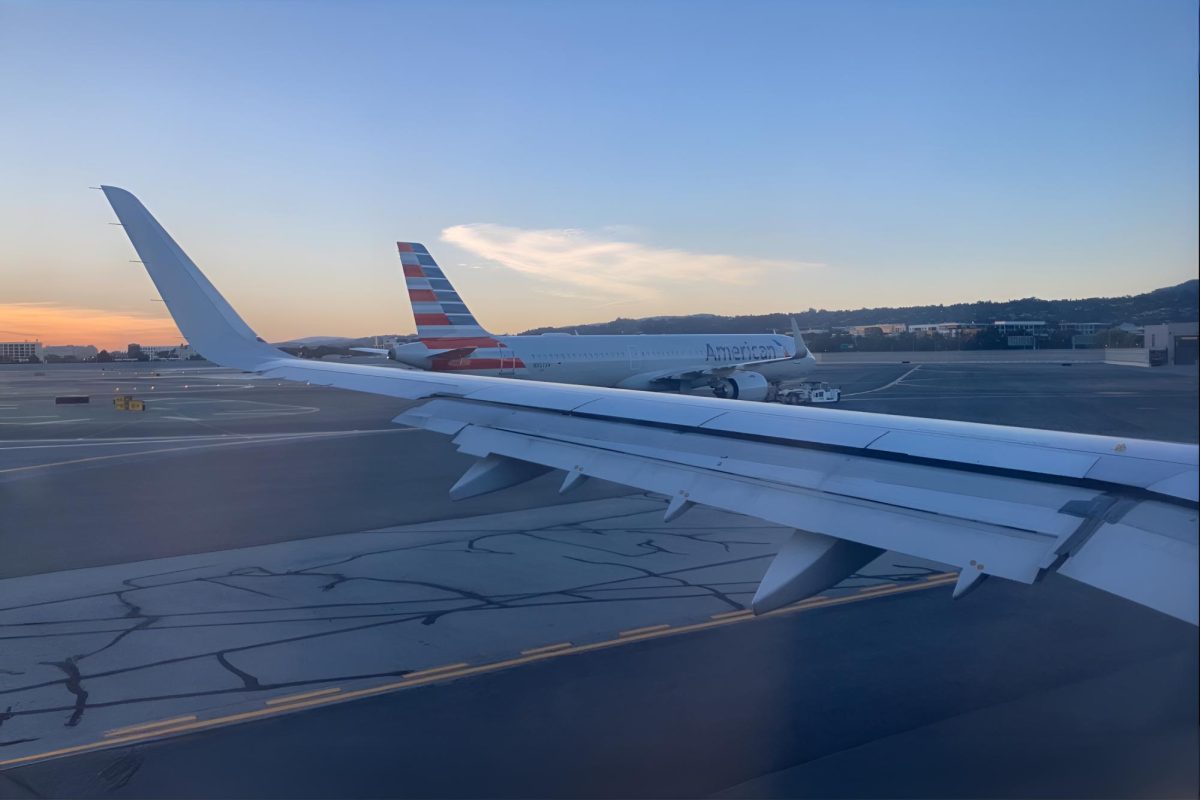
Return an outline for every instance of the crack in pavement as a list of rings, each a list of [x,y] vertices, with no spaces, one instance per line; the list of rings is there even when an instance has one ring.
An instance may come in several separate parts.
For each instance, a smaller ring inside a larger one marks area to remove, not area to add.
[[[243,681],[244,688],[248,690],[258,690],[262,688],[258,678],[236,667],[228,661],[227,654],[223,651],[215,654],[216,659],[220,665]]]
[[[0,629],[33,632],[0,637],[0,641],[112,634],[111,640],[92,651],[57,661],[38,662],[59,669],[65,677],[0,690],[0,695],[12,695],[61,684],[73,697],[71,705],[39,705],[7,711],[1,720],[70,711],[67,727],[77,726],[87,710],[200,697],[227,696],[343,681],[407,675],[412,669],[400,668],[332,676],[326,674],[269,681],[233,664],[235,654],[410,623],[431,627],[447,617],[485,611],[525,613],[528,609],[709,599],[740,611],[757,583],[751,580],[717,580],[699,583],[686,576],[688,572],[734,566],[771,557],[770,553],[713,561],[698,555],[699,548],[680,550],[675,543],[687,542],[731,555],[735,549],[770,546],[773,542],[743,540],[715,541],[707,537],[745,532],[746,527],[715,526],[677,531],[642,526],[599,528],[592,519],[573,523],[555,523],[527,529],[474,532],[465,537],[394,545],[284,571],[246,563],[214,574],[193,574],[216,566],[212,564],[138,575],[124,580],[120,589],[13,606],[0,611],[14,611],[112,596],[124,608],[123,614],[30,622],[0,623]],[[552,557],[587,565],[609,566],[632,571],[635,575],[523,592],[491,592],[415,578],[393,578],[348,572],[344,565],[411,551],[521,556],[523,552],[487,547],[491,540],[505,537],[510,541],[553,545]],[[217,629],[256,625],[266,627],[262,640],[88,672],[83,664],[88,657],[116,648],[134,634],[201,628]],[[84,683],[207,658],[238,679],[240,686],[177,692],[143,693],[104,702],[90,702]],[[148,613],[136,592],[154,590],[166,592],[201,583],[261,596],[287,604],[280,607]],[[290,579],[324,581],[299,585],[305,591],[326,594],[356,582],[404,587],[426,595],[413,598],[335,603],[299,603],[254,587],[257,582]],[[703,562],[658,572],[625,562],[650,556],[699,559]],[[44,626],[125,621],[136,621],[132,626],[57,634]],[[331,628],[283,635],[278,625],[332,623]],[[603,519],[615,523],[659,512],[643,509]],[[597,561],[576,554],[601,553],[619,560]],[[581,539],[610,539],[610,547]],[[754,529],[779,530],[771,526],[750,526]],[[455,530],[427,531],[453,535]]]
[[[77,726],[85,711],[88,692],[82,688],[81,683],[82,679],[76,663],[78,656],[71,656],[61,662],[39,662],[45,665],[55,667],[66,673],[67,677],[63,682],[67,691],[76,697],[76,701],[72,707],[72,713],[66,724],[67,728]]]

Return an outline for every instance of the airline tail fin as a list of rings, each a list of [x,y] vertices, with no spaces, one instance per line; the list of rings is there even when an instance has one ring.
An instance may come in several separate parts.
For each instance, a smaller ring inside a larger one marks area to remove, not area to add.
[[[484,346],[495,344],[490,334],[478,324],[475,318],[432,257],[425,246],[419,243],[396,242],[398,249],[417,328],[418,337],[429,344],[438,339],[438,345],[445,345],[444,340],[457,340],[454,346]]]

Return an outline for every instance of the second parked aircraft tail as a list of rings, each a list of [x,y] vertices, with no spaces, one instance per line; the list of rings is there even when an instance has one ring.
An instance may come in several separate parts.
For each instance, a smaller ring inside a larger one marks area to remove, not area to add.
[[[443,347],[476,347],[494,345],[491,334],[481,327],[424,245],[417,243],[396,242],[398,248],[419,338],[430,344],[436,343]]]

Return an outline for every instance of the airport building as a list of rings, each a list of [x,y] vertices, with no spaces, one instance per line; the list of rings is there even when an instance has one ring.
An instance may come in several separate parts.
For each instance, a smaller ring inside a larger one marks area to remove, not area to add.
[[[852,326],[846,329],[848,333],[857,336],[880,335],[889,336],[906,332],[909,326],[902,323],[880,323],[880,324]]]
[[[140,352],[151,360],[184,360],[197,354],[186,342],[174,345],[144,345],[130,344],[129,349],[130,355]]]
[[[1098,333],[1111,329],[1113,325],[1107,322],[1058,322],[1058,329],[1061,331],[1068,331],[1075,335],[1086,336],[1092,336]]]
[[[918,335],[930,336],[936,334],[950,338],[973,334],[979,329],[976,325],[953,322],[943,322],[941,323],[918,324],[908,325],[908,331]]]
[[[38,341],[25,341],[23,342],[0,342],[0,363],[23,363],[35,358],[40,361],[43,357],[43,345]]]
[[[1150,366],[1168,365],[1185,365],[1196,364],[1198,359],[1198,322],[1170,323],[1156,325],[1148,325],[1144,327],[1144,346],[1148,353]]]
[[[994,321],[994,326],[1002,336],[1029,336],[1043,338],[1049,335],[1049,327],[1045,321]]]
[[[1049,338],[1049,327],[1045,321],[995,321],[994,326],[1000,334],[1006,338],[1008,347],[1037,349],[1039,339]]]
[[[62,358],[74,358],[81,361],[90,358],[94,358],[98,352],[97,348],[93,345],[61,345],[57,346],[45,346],[43,350],[46,357],[56,356]]]

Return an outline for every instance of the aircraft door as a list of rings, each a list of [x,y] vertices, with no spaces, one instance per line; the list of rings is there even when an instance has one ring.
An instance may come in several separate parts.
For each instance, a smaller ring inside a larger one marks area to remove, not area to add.
[[[499,375],[503,377],[515,377],[516,373],[516,357],[512,350],[505,345],[501,345],[500,350],[500,360]]]
[[[627,349],[629,361],[629,367],[634,373],[642,371],[644,367],[644,362],[642,348],[638,345],[629,345]]]

